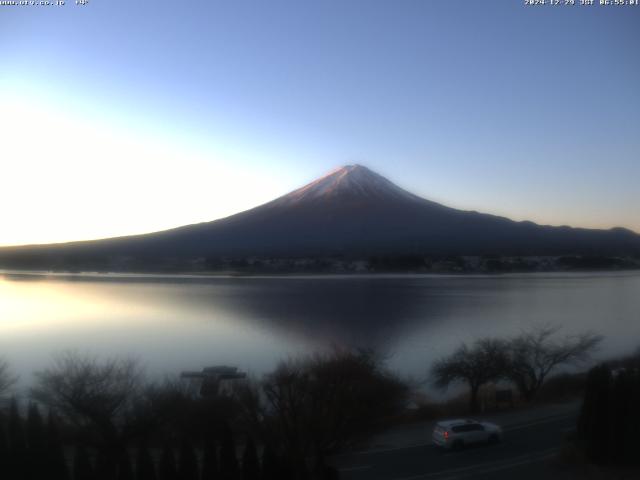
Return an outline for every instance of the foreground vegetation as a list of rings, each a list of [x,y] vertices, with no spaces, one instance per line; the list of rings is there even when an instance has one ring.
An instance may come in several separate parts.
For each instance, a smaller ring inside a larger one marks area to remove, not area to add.
[[[356,444],[375,430],[404,415],[415,391],[406,383],[386,369],[382,358],[369,351],[336,350],[332,353],[282,361],[274,371],[262,378],[198,386],[178,378],[150,383],[136,361],[122,358],[103,360],[75,353],[59,354],[48,369],[38,372],[28,398],[20,402],[14,397],[0,413],[0,471],[6,480],[49,478],[53,480],[122,480],[289,479],[294,480],[338,478],[338,472],[325,464],[325,457]],[[478,392],[491,381],[513,384],[519,392],[519,401],[528,403],[539,397],[552,371],[562,365],[584,361],[602,339],[594,334],[559,337],[557,328],[540,327],[509,339],[483,338],[470,345],[463,344],[453,354],[436,362],[430,370],[433,383],[443,387],[459,381],[469,386],[469,410],[478,411]],[[0,361],[0,394],[9,392],[15,381],[7,364]]]
[[[0,470],[6,480],[43,478],[43,471],[51,479],[171,479],[176,480],[217,479],[338,479],[337,471],[324,464],[325,456],[354,442],[385,418],[404,409],[409,392],[406,386],[383,368],[379,358],[368,352],[336,351],[332,354],[282,362],[276,370],[262,379],[239,383],[232,388],[203,395],[191,385],[179,380],[166,380],[160,383],[146,383],[137,362],[126,359],[99,360],[81,355],[68,353],[58,356],[52,366],[38,375],[25,416],[15,398],[0,419]],[[48,421],[43,422],[39,405],[49,410]],[[10,382],[5,363],[3,376]]]
[[[517,389],[521,398],[526,402],[533,401],[551,373],[563,365],[586,362],[602,340],[601,336],[588,332],[580,335],[557,338],[559,329],[549,326],[538,326],[509,339],[497,338],[480,338],[471,345],[463,344],[451,355],[440,359],[431,367],[431,375],[436,386],[444,388],[455,382],[467,383],[469,390],[469,409],[473,414],[480,410],[478,395],[481,387],[491,382],[511,382]]]
[[[600,364],[589,371],[586,383],[586,389],[577,431],[576,444],[588,459],[596,464],[640,466],[640,455],[638,455],[638,445],[640,441],[640,351],[633,356]]]

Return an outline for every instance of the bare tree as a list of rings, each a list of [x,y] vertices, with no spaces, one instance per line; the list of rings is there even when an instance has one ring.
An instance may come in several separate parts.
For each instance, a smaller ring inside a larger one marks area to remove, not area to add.
[[[248,386],[240,390],[238,400],[245,408],[244,419],[253,424],[251,429],[264,435],[265,443],[274,447],[278,444],[287,455],[292,468],[301,476],[306,467],[306,460],[314,456],[319,462],[325,454],[351,443],[380,420],[396,413],[404,407],[409,389],[395,376],[384,369],[381,359],[370,352],[342,350],[338,349],[329,354],[312,356],[283,362],[257,386]]]
[[[579,335],[556,338],[560,328],[547,325],[535,327],[517,336],[509,341],[509,349],[508,377],[514,382],[524,400],[532,401],[550,373],[559,366],[567,364],[574,364],[586,361],[602,340],[603,336],[588,332]]]
[[[9,391],[12,386],[17,382],[17,378],[11,374],[9,363],[5,359],[0,359],[0,396]]]
[[[36,384],[32,391],[32,396],[36,399],[59,413],[78,426],[87,427],[99,435],[106,448],[113,448],[120,443],[122,430],[130,414],[133,402],[139,392],[142,381],[142,373],[137,361],[130,359],[108,359],[101,361],[93,357],[72,352],[65,352],[55,357],[53,366],[36,374]]]
[[[440,388],[447,388],[451,383],[462,382],[467,383],[470,389],[470,396],[469,405],[471,413],[475,413],[479,410],[478,399],[479,388],[488,382],[498,380],[505,375],[508,358],[506,342],[498,339],[484,338],[475,341],[470,347],[463,343],[453,354],[436,361],[431,370],[431,374],[434,384]]]

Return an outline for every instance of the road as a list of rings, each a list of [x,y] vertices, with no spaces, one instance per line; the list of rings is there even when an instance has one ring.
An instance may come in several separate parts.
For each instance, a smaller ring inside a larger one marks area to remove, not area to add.
[[[386,448],[378,448],[334,457],[333,462],[339,469],[343,480],[421,480],[486,479],[514,479],[523,480],[544,477],[548,480],[548,460],[558,453],[567,433],[575,427],[577,408],[549,416],[526,419],[521,418],[515,423],[502,423],[504,434],[504,441],[497,445],[472,447],[459,451],[442,451],[430,443],[431,430],[424,432],[424,443]]]

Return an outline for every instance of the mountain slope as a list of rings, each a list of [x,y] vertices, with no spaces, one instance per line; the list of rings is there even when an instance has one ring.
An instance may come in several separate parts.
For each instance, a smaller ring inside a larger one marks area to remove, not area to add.
[[[169,265],[180,268],[199,258],[226,257],[322,257],[340,255],[363,258],[374,255],[566,255],[640,255],[640,236],[626,229],[597,230],[563,227],[540,226],[530,222],[515,222],[502,217],[453,209],[413,195],[363,166],[351,165],[340,168],[305,186],[259,207],[222,219],[151,234],[88,242],[0,249],[0,268],[55,268],[71,264],[75,268],[144,269]]]

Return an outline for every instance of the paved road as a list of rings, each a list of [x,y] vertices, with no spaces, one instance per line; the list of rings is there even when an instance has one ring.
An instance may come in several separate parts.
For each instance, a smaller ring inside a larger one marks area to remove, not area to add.
[[[498,445],[473,447],[458,452],[442,451],[431,444],[429,440],[431,431],[424,433],[425,444],[390,448],[383,448],[338,456],[333,459],[334,463],[341,471],[341,478],[347,480],[413,480],[498,479],[503,478],[523,480],[544,477],[548,462],[559,450],[567,433],[575,426],[577,411],[573,411],[510,424],[503,424],[504,434],[504,441]]]

